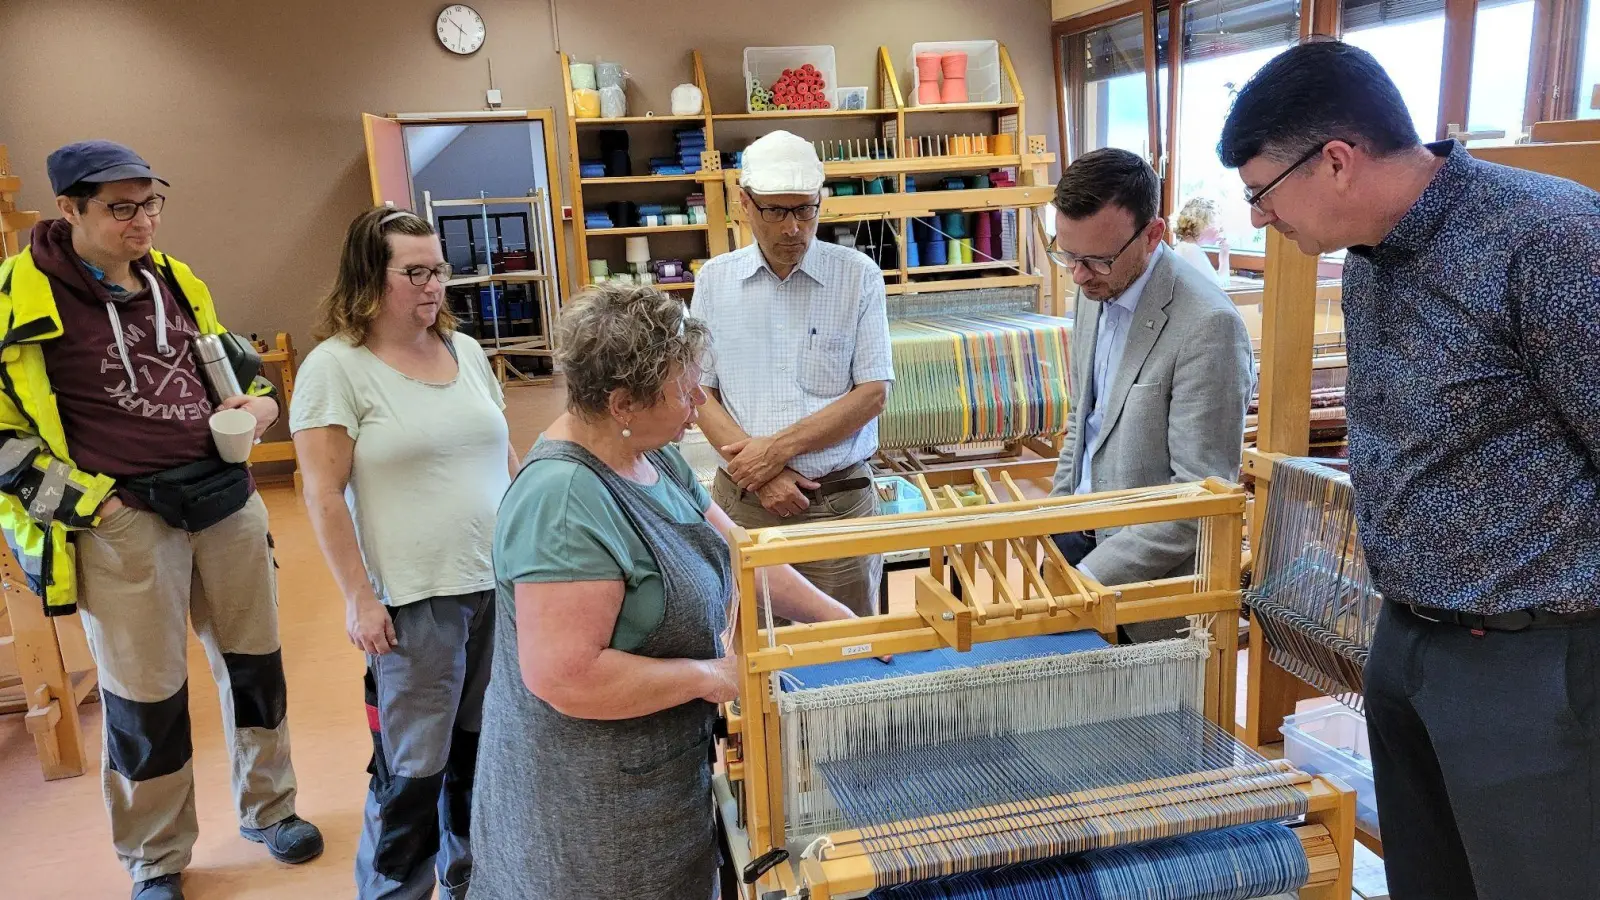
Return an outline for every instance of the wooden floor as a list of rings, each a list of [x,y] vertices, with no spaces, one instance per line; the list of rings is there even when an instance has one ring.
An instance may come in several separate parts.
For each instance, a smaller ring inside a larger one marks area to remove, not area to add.
[[[197,643],[190,645],[190,695],[200,835],[183,887],[189,900],[350,897],[353,893],[352,862],[360,827],[370,746],[361,692],[362,657],[344,638],[342,601],[318,551],[299,497],[284,487],[264,489],[280,560],[280,626],[288,687],[294,761],[299,783],[298,812],[323,828],[328,851],[315,862],[296,868],[272,862],[261,847],[239,838],[229,790],[229,762],[222,745],[216,689]],[[48,784],[41,779],[32,743],[18,716],[0,717],[0,897],[9,900],[95,900],[128,896],[129,881],[112,853],[98,773]],[[508,390],[508,414],[516,447],[522,452],[559,412],[564,398],[557,387],[521,387]],[[100,706],[84,706],[84,730],[93,746],[101,742]],[[897,585],[892,594],[908,593]]]

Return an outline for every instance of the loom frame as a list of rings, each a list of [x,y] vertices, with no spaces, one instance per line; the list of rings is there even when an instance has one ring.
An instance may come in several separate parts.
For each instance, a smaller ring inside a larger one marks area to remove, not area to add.
[[[783,529],[733,530],[729,548],[738,591],[733,650],[740,656],[739,711],[724,707],[726,785],[737,822],[727,822],[729,840],[754,860],[786,845],[780,711],[770,685],[772,673],[847,659],[943,648],[966,650],[974,643],[1092,628],[1113,640],[1117,625],[1183,616],[1220,616],[1206,664],[1205,717],[1232,733],[1240,607],[1240,554],[1246,498],[1242,487],[1214,478],[1192,485],[1198,494],[1141,500],[1156,488],[1026,500],[1009,477],[1002,476],[1011,500],[1003,500],[981,470],[977,479],[987,503],[841,523],[830,533],[788,538]],[[917,612],[764,629],[757,620],[758,570],[764,567],[930,547],[929,569],[916,575]],[[1201,575],[1108,586],[1088,578],[1061,558],[1048,536],[1056,533],[1198,518],[1207,557],[1196,566]],[[1306,900],[1346,899],[1350,894],[1355,794],[1335,779],[1317,777],[1305,786],[1311,811],[1301,835],[1315,870]],[[775,867],[756,882],[758,892],[809,885],[812,899],[856,896],[878,886],[866,861],[859,857]],[[1042,546],[1045,560],[1031,575],[1025,572],[1023,596],[995,585],[992,603],[981,598],[972,575],[982,568],[1002,584],[1006,570],[1001,560],[1032,558]],[[946,586],[947,569],[953,570],[965,589],[959,599]],[[920,487],[930,499],[938,499],[924,480]]]

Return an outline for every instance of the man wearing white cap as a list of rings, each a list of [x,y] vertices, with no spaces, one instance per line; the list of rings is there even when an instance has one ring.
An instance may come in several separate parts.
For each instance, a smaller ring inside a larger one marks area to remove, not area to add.
[[[740,525],[753,528],[787,523],[871,516],[878,511],[868,460],[878,450],[876,419],[885,406],[893,377],[883,276],[877,264],[859,251],[815,240],[825,172],[810,141],[779,130],[754,141],[742,154],[740,203],[756,243],[712,259],[699,273],[690,309],[710,327],[713,345],[700,379],[710,398],[700,412],[700,427],[725,461],[713,487],[713,499]],[[881,557],[869,556],[796,566],[812,583],[861,615],[876,613]]]

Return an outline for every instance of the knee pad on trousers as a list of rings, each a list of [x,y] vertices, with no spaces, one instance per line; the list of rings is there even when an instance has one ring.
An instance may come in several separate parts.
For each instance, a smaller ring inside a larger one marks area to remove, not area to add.
[[[474,731],[465,731],[459,728],[453,730],[451,746],[445,769],[446,778],[443,817],[443,825],[452,834],[458,837],[466,838],[470,836],[470,812],[480,734]]]
[[[223,658],[229,674],[234,708],[235,727],[276,729],[286,717],[286,685],[280,649],[266,654],[223,653]]]
[[[148,703],[125,699],[102,687],[101,693],[105,719],[107,756],[109,768],[131,781],[141,782],[177,772],[190,761],[192,750],[186,682],[178,691],[166,699]]]

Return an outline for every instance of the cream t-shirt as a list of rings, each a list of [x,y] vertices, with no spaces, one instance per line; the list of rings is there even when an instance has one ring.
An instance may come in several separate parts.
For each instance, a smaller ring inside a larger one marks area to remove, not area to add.
[[[399,373],[368,350],[337,337],[323,342],[309,354],[296,376],[290,412],[291,432],[329,426],[343,427],[355,441],[352,471],[346,495],[363,559],[377,597],[388,606],[401,606],[424,599],[490,590],[496,585],[491,558],[498,504],[509,485],[509,438],[503,393],[478,342],[459,333],[452,336],[459,374],[448,384],[426,383]]]

